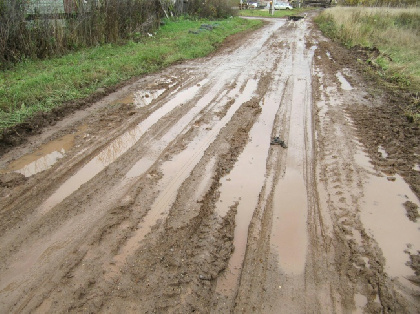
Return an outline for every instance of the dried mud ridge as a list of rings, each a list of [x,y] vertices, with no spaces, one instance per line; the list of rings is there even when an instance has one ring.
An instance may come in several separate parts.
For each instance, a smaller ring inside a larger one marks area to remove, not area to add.
[[[418,312],[419,270],[418,237],[410,238],[392,253],[403,258],[395,271],[389,252],[368,220],[380,198],[369,199],[370,181],[407,186],[398,177],[404,178],[415,194],[407,192],[400,204],[400,215],[393,220],[403,222],[407,232],[417,226],[419,194],[419,129],[403,116],[398,98],[365,78],[355,55],[325,39],[308,18],[297,22],[275,19],[267,21],[261,30],[230,38],[218,52],[206,58],[179,64],[153,75],[143,77],[85,108],[58,119],[49,117],[33,127],[29,124],[22,130],[9,130],[3,135],[0,167],[0,312],[19,313],[93,312],[174,313],[202,312],[207,313],[277,313],[334,312],[397,313]],[[357,157],[361,150],[366,152],[372,161],[365,166]]]

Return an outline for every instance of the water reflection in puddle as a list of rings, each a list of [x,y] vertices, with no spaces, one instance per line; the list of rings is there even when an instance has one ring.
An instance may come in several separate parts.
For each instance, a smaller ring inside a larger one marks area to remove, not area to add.
[[[127,95],[112,102],[112,104],[133,104],[139,107],[144,107],[149,105],[156,99],[164,93],[167,89],[172,87],[175,85],[174,80],[176,80],[176,77],[172,77],[170,78],[157,80],[147,88],[143,90],[139,90],[133,93]]]
[[[271,234],[271,244],[273,251],[277,253],[280,268],[284,272],[288,274],[298,275],[302,274],[306,263],[307,233],[306,227],[308,206],[307,201],[307,193],[304,176],[306,155],[311,154],[310,147],[310,142],[311,137],[307,134],[311,128],[311,120],[307,120],[306,117],[311,117],[310,112],[309,83],[307,80],[304,85],[301,80],[295,77],[294,84],[291,113],[290,114],[290,130],[288,144],[287,166],[285,176],[278,181],[274,193],[273,216],[273,222]]]
[[[57,191],[46,200],[42,206],[41,213],[46,213],[52,208],[74,192],[83,184],[87,182],[131,148],[158,120],[176,108],[192,99],[201,87],[195,86],[190,87],[190,88],[180,92],[170,101],[155,111],[147,118],[139,124],[133,129],[125,133],[115,140],[82,168],[72,177],[59,187]],[[206,84],[207,80],[203,80],[200,85]]]
[[[15,172],[22,173],[26,178],[48,169],[54,165],[60,158],[64,157],[65,153],[73,147],[75,138],[87,129],[87,126],[78,127],[78,132],[72,134],[68,134],[56,140],[51,141],[43,145],[37,150],[34,153],[26,155],[11,163],[10,163],[8,167],[0,172],[0,173]]]
[[[139,91],[135,93],[134,102],[135,105],[139,107],[144,107],[149,105],[153,102],[152,101],[156,99],[165,92],[165,89],[162,89],[158,90],[149,90]]]
[[[414,271],[405,264],[410,259],[404,252],[408,244],[412,244],[415,251],[420,250],[420,234],[419,232],[420,222],[414,223],[408,219],[403,203],[409,200],[419,205],[419,201],[406,183],[399,175],[395,175],[395,181],[390,181],[385,177],[380,177],[371,175],[365,185],[366,189],[364,195],[361,211],[361,218],[364,225],[369,231],[378,243],[386,259],[386,269],[388,274],[392,277],[406,277],[414,274]]]
[[[205,153],[206,149],[216,138],[222,128],[230,121],[232,117],[245,101],[249,100],[256,89],[258,83],[254,80],[249,80],[246,86],[247,92],[242,93],[221,120],[216,122],[216,124],[209,132],[204,125],[200,133],[194,140],[189,143],[185,149],[161,166],[161,170],[163,177],[159,183],[160,192],[148,213],[144,219],[138,226],[137,230],[133,235],[121,249],[119,253],[114,259],[114,265],[110,268],[111,272],[115,272],[126,260],[128,256],[138,248],[139,244],[150,231],[153,226],[168,212],[176,198],[179,189],[183,182],[189,177],[191,172],[201,159]],[[200,100],[201,105],[196,107],[194,111],[199,111],[219,92],[217,88],[210,92]],[[169,131],[165,136],[172,137],[179,132],[173,132]],[[188,114],[183,117],[188,119]],[[196,115],[189,117],[190,120]]]
[[[357,293],[356,293],[354,298],[355,300],[356,305],[356,309],[355,313],[361,313],[365,312],[363,310],[365,306],[366,306],[368,302],[367,297],[361,294]]]
[[[229,265],[224,276],[218,279],[216,291],[227,295],[236,287],[245,253],[246,249],[248,229],[253,214],[258,202],[259,194],[264,184],[266,172],[266,160],[268,155],[270,144],[270,140],[267,136],[272,130],[275,117],[280,101],[275,99],[266,99],[262,108],[263,110],[260,116],[250,132],[250,141],[244,149],[230,174],[225,177],[221,180],[220,195],[220,201],[216,205],[216,212],[223,217],[228,211],[233,204],[238,203],[237,210],[237,214],[235,218],[234,245],[235,249],[229,261]]]
[[[364,164],[363,166],[368,173],[367,179],[364,185],[365,189],[360,211],[361,221],[371,235],[377,242],[383,253],[386,260],[385,267],[388,274],[392,277],[399,277],[403,279],[414,274],[414,272],[406,263],[409,259],[407,254],[404,251],[410,243],[415,251],[420,250],[420,221],[416,222],[410,221],[406,215],[406,210],[403,205],[408,200],[420,205],[419,201],[402,177],[396,174],[391,181],[385,176],[381,176],[375,175],[374,168],[370,163],[370,159],[360,149],[356,154],[356,162]]]
[[[331,60],[333,60],[331,55],[329,51],[326,51],[326,53],[327,57]]]
[[[353,89],[353,87],[351,85],[340,72],[337,72],[336,74],[337,78],[340,82],[341,84],[341,88],[344,90],[349,91]]]
[[[278,254],[279,263],[282,270],[288,274],[293,274],[298,275],[303,273],[306,259],[307,238],[306,233],[307,207],[307,195],[303,175],[298,171],[292,168],[288,168],[284,179],[280,180],[276,188],[275,194],[273,220],[274,218],[276,228],[272,229],[271,243],[273,247]]]
[[[360,166],[369,171],[373,171],[373,168],[370,159],[366,153],[362,151],[358,142],[355,143],[360,147],[354,155],[354,158],[358,166]]]
[[[388,156],[388,155],[385,149],[381,146],[378,147],[378,152],[381,153],[381,154],[383,158],[387,158]]]

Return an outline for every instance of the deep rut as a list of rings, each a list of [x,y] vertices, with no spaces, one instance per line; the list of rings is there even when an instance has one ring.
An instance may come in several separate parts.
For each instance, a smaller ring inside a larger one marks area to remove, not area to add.
[[[50,138],[34,139],[33,155],[28,154],[29,148],[19,148],[1,157],[2,174],[9,185],[2,187],[0,214],[0,312],[17,313],[73,312],[176,313],[200,312],[227,313],[235,312],[280,313],[375,311],[391,312],[417,309],[411,286],[401,280],[396,289],[385,271],[386,261],[375,238],[365,227],[361,212],[370,210],[363,198],[367,177],[378,174],[359,165],[360,148],[351,119],[345,108],[349,100],[363,104],[363,87],[346,81],[345,72],[326,47],[330,46],[314,28],[310,19],[294,22],[272,19],[261,29],[235,41],[211,57],[184,63],[144,78],[96,104],[88,111],[77,113],[45,132]],[[270,145],[272,137],[280,137],[287,145]],[[359,97],[351,93],[353,87],[359,89]],[[38,163],[25,166],[25,160]],[[57,147],[56,151],[41,144]]]

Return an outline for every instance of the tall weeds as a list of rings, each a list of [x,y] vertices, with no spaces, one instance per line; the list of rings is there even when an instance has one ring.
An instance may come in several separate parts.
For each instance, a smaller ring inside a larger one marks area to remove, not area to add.
[[[134,38],[151,31],[157,27],[162,11],[159,1],[151,0],[95,0],[83,1],[75,0],[69,3],[78,4],[71,7],[65,7],[61,1],[61,6],[37,7],[37,1],[15,0],[0,0],[0,67],[4,68],[9,65],[27,58],[43,58],[55,55],[59,55],[74,49],[106,43],[115,43],[122,39]]]
[[[225,0],[191,0],[187,1],[179,0],[51,0],[55,5],[47,4],[41,5],[40,0],[0,0],[0,70],[25,59],[44,58],[65,53],[71,50],[107,43],[116,43],[129,39],[136,40],[158,28],[160,16],[168,15],[174,16],[185,15],[210,18],[224,18],[233,14],[232,10]]]
[[[412,84],[419,88],[420,84],[420,8],[399,8],[383,7],[379,8],[357,7],[335,7],[324,11],[316,20],[322,29],[328,36],[340,41],[350,48],[356,45],[372,48],[374,47],[379,49],[381,54],[374,59],[369,61],[379,66],[378,68],[382,74],[387,76],[399,83],[407,85]]]

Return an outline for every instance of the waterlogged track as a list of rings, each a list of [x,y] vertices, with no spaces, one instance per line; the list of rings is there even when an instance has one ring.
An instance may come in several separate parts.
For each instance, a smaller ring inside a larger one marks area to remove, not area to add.
[[[418,205],[418,200],[401,178],[390,182],[371,166],[356,135],[356,128],[345,109],[352,103],[366,105],[365,90],[355,82],[356,74],[340,65],[339,54],[313,27],[310,19],[294,22],[273,19],[255,33],[231,39],[216,55],[172,67],[155,75],[148,76],[108,97],[84,111],[75,113],[31,140],[31,144],[11,151],[1,158],[0,259],[0,313],[88,312],[121,313],[255,312],[259,313],[396,312],[419,311],[415,295],[419,292],[413,270],[405,264],[420,249],[418,224],[405,217],[402,204],[408,200]],[[390,218],[407,232],[403,237],[396,227],[387,234],[382,231]],[[371,185],[381,185],[389,199],[386,203]],[[287,146],[270,145],[271,138],[279,136]],[[387,211],[381,213],[376,210],[379,202]]]

